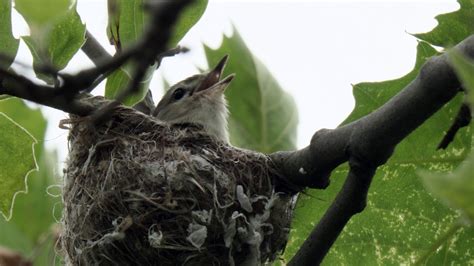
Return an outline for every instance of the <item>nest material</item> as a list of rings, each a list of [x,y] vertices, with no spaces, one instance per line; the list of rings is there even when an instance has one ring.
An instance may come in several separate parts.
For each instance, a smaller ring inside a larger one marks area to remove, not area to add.
[[[257,265],[274,260],[286,245],[294,200],[290,194],[275,191],[275,186],[281,179],[268,157],[262,154],[226,145],[211,138],[198,127],[190,125],[168,126],[129,108],[119,107],[109,122],[99,127],[92,126],[80,118],[72,118],[69,140],[70,150],[66,171],[63,198],[65,207],[63,217],[64,232],[61,237],[62,248],[65,253],[68,264],[81,265]]]

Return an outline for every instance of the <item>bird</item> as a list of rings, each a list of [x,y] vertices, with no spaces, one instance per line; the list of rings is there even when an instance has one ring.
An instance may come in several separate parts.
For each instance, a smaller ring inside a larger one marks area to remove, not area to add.
[[[221,77],[228,60],[228,55],[225,55],[213,69],[205,73],[194,75],[183,80],[170,87],[166,94],[161,99],[151,114],[159,120],[171,124],[193,124],[201,126],[206,133],[212,137],[227,144],[229,143],[228,122],[229,113],[224,93],[226,89],[234,78],[236,74],[231,74],[222,79]]]

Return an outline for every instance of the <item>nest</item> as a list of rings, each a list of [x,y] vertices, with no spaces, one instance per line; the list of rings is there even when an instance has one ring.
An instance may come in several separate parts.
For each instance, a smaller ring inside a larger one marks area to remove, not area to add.
[[[275,260],[286,244],[294,201],[292,194],[275,189],[282,180],[271,161],[266,155],[229,146],[213,139],[204,133],[199,126],[187,125],[168,126],[130,108],[118,107],[110,121],[95,128],[82,118],[72,118],[70,122],[69,151],[63,191],[64,211],[62,220],[64,228],[61,238],[61,245],[68,264],[77,265],[257,265]]]

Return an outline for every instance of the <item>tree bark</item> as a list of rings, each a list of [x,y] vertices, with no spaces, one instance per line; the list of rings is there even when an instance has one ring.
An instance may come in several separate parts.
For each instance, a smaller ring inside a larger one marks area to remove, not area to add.
[[[390,157],[398,144],[459,92],[461,84],[449,62],[448,54],[444,54],[430,58],[422,67],[417,77],[399,93],[382,106],[370,114],[356,121],[332,130],[324,129],[315,133],[309,146],[301,150],[290,152],[279,152],[272,155],[273,159],[290,182],[298,186],[316,188],[325,188],[329,183],[330,174],[336,167],[345,162],[349,162],[350,170],[343,187],[319,223],[290,262],[289,265],[314,265],[321,262],[338,236],[352,216],[364,210],[366,203],[368,190],[377,167],[385,163]],[[474,59],[474,35],[471,35],[454,48],[469,58]]]

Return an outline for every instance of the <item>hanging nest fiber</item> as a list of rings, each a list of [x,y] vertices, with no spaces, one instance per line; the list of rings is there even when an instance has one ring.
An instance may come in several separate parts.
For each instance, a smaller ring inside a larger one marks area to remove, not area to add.
[[[74,117],[70,119],[69,153],[63,190],[64,210],[62,221],[64,228],[61,238],[61,244],[68,264],[77,265],[259,265],[274,260],[286,245],[294,200],[291,193],[280,192],[275,188],[282,180],[269,158],[262,154],[229,146],[210,138],[198,126],[186,125],[168,126],[130,108],[118,107],[110,121],[98,127],[91,126],[85,119]],[[96,96],[93,101],[105,101]]]

